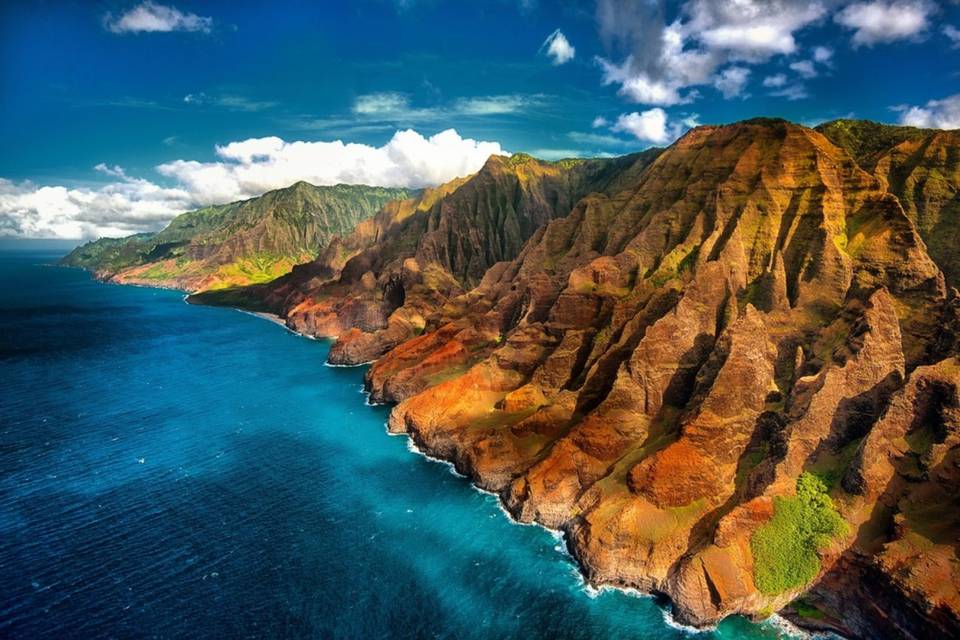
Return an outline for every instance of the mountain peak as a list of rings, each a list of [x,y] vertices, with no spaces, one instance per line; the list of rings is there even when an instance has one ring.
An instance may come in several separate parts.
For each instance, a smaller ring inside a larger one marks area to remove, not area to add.
[[[285,188],[279,190],[284,191],[299,192],[308,191],[312,192],[318,188],[317,186],[303,180],[300,180]]]

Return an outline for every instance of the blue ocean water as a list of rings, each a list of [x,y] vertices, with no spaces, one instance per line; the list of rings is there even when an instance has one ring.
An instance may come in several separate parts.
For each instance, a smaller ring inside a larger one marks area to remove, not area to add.
[[[387,408],[364,405],[361,370],[324,367],[327,344],[297,337],[279,326],[234,310],[188,306],[176,292],[100,284],[81,271],[44,266],[59,257],[57,251],[0,251],[0,636],[11,638],[585,638],[783,638],[787,633],[772,625],[731,618],[713,632],[694,634],[669,626],[655,601],[608,590],[592,597],[584,591],[573,564],[548,531],[512,524],[492,497],[476,491],[441,465],[409,452],[405,439],[385,435]]]

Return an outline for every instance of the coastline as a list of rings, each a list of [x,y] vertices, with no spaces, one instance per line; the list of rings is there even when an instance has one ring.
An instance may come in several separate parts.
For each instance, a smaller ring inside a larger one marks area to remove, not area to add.
[[[475,479],[457,469],[455,462],[435,455],[423,448],[409,432],[391,432],[386,422],[383,429],[389,437],[405,437],[407,450],[433,463],[445,466],[450,474],[466,481],[474,491],[493,498],[497,507],[514,526],[537,527],[545,531],[559,543],[554,550],[572,561],[573,576],[586,596],[594,599],[606,591],[616,591],[632,597],[653,599],[666,598],[667,606],[657,601],[665,625],[689,634],[703,634],[717,631],[717,624],[697,627],[680,623],[674,618],[671,600],[664,594],[660,595],[642,591],[633,587],[610,583],[592,584],[587,580],[584,564],[576,552],[565,530],[552,528],[536,521],[524,522],[517,519],[504,503],[501,494],[485,489],[478,485]],[[750,620],[751,624],[773,626],[798,638],[811,639],[845,639],[834,631],[815,628],[806,628],[774,611],[768,618],[758,621]],[[365,388],[361,391],[367,398],[366,404],[370,406],[381,406],[386,403],[369,403],[370,392]]]
[[[550,528],[536,521],[526,522],[519,521],[506,507],[500,494],[481,488],[473,477],[458,470],[454,461],[436,456],[421,447],[410,432],[392,433],[385,422],[384,431],[390,437],[407,437],[407,450],[432,462],[446,466],[450,473],[467,481],[470,488],[477,492],[494,498],[498,508],[514,526],[535,526],[544,530],[557,541],[556,551],[572,560],[573,577],[579,583],[581,591],[589,598],[596,598],[606,590],[617,591],[632,597],[658,599],[658,594],[645,592],[634,587],[610,583],[592,584],[587,580],[585,567],[564,530]],[[812,627],[807,628],[775,612],[771,616],[761,621],[749,620],[753,624],[774,626],[798,638],[835,638],[843,640],[843,636],[833,631]],[[666,625],[689,634],[711,633],[717,629],[716,625],[698,627],[682,624],[674,619],[671,600],[662,593],[666,600],[666,606],[658,601],[657,606]],[[279,315],[270,312],[254,311],[236,307],[225,307],[244,314],[251,315],[279,326],[295,336],[314,341],[325,339],[299,332],[289,327]],[[188,302],[190,294],[179,287],[151,285],[102,279],[91,273],[94,279],[105,284],[157,289],[182,292],[182,302],[192,306],[209,306]],[[341,365],[324,362],[324,366],[339,368],[369,367],[374,361],[349,365]],[[371,403],[371,392],[364,386],[361,391],[365,398],[364,404],[368,406],[383,406],[389,403]],[[55,265],[73,268],[67,265]]]
[[[631,597],[644,598],[657,600],[659,595],[642,591],[632,587],[606,583],[595,585],[587,581],[582,562],[572,548],[566,531],[548,527],[536,521],[528,522],[519,521],[505,506],[500,494],[483,489],[469,476],[459,471],[453,461],[435,456],[420,447],[409,433],[391,433],[385,423],[384,428],[387,435],[391,437],[406,437],[407,450],[433,463],[445,466],[452,475],[467,481],[471,489],[479,493],[494,498],[498,508],[514,526],[537,527],[547,532],[559,543],[554,549],[562,555],[572,560],[573,576],[579,584],[582,592],[589,598],[596,598],[605,591],[616,591]],[[810,639],[845,639],[835,632],[803,627],[776,612],[764,620],[750,622],[757,625],[770,625],[799,638]],[[668,606],[656,602],[665,625],[689,634],[705,634],[717,631],[717,625],[698,627],[682,624],[673,617],[672,604],[667,598]],[[369,397],[369,392],[364,388],[363,393]]]

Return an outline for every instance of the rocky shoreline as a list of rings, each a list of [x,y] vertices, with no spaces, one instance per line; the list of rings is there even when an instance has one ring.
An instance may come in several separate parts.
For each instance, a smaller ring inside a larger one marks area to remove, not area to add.
[[[564,553],[573,560],[580,580],[589,597],[594,597],[591,592],[596,593],[605,589],[614,589],[636,597],[644,597],[662,600],[658,604],[668,625],[672,627],[690,632],[705,632],[714,629],[716,625],[696,626],[688,625],[674,618],[671,602],[667,593],[643,591],[632,585],[610,582],[594,583],[589,580],[590,571],[577,551],[575,544],[566,529],[556,529],[539,522],[526,522],[520,519],[517,513],[511,511],[503,495],[483,488],[479,482],[479,478],[468,471],[457,466],[457,459],[439,457],[419,444],[413,433],[390,431],[389,422],[385,425],[387,435],[407,438],[409,451],[426,459],[445,466],[456,476],[469,482],[472,488],[481,493],[495,498],[500,509],[511,522],[518,526],[537,526],[550,533],[559,542],[563,544]],[[827,623],[814,623],[799,616],[788,614],[782,616],[774,614],[763,620],[754,620],[754,622],[767,622],[782,627],[791,635],[810,637],[844,637],[845,629],[840,626]],[[365,389],[369,404],[385,404],[369,402],[370,391]],[[333,366],[367,366],[363,364]]]
[[[637,585],[614,581],[595,581],[590,578],[594,573],[579,549],[575,538],[568,527],[554,528],[538,521],[524,521],[516,510],[512,509],[507,497],[502,493],[483,487],[481,478],[462,455],[443,456],[440,451],[432,450],[415,430],[398,430],[391,427],[391,419],[385,425],[387,435],[397,437],[402,436],[407,438],[409,451],[426,459],[445,466],[456,476],[469,482],[474,489],[484,494],[496,498],[498,506],[513,524],[521,526],[537,526],[547,531],[563,544],[566,553],[574,562],[585,589],[597,591],[605,589],[614,589],[639,597],[647,597],[664,600],[659,605],[669,626],[694,632],[711,630],[716,626],[712,624],[697,626],[688,624],[674,617],[672,601],[669,593],[653,590],[645,590]],[[770,621],[783,627],[793,635],[808,635],[812,637],[852,637],[851,632],[836,621],[813,621],[788,610],[782,616],[772,615],[754,622]],[[309,339],[331,339],[325,336],[316,336],[300,333],[275,314],[249,311],[237,307],[241,313],[247,313],[281,326],[298,336]],[[368,405],[397,404],[390,400],[382,402],[371,401],[371,391],[368,381],[364,387],[364,394]],[[327,366],[344,367],[368,367],[373,363],[331,364]]]

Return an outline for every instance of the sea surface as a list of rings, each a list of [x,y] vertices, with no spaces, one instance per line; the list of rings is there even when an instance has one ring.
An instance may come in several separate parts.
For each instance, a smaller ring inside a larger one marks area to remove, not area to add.
[[[325,367],[328,343],[300,338],[275,324],[239,311],[186,305],[178,292],[100,284],[81,271],[49,266],[64,250],[33,245],[0,251],[0,638],[525,638],[791,638],[774,624],[755,625],[737,617],[704,634],[675,628],[655,600],[615,591],[588,593],[560,542],[542,528],[512,524],[493,497],[479,492],[444,466],[409,451],[406,438],[386,435],[387,408],[366,406],[362,388],[363,370]]]

